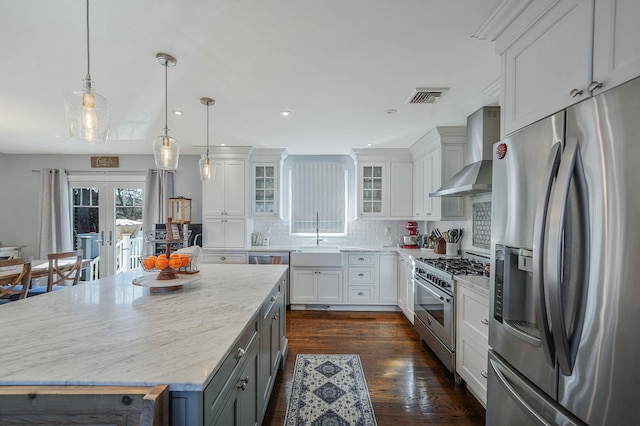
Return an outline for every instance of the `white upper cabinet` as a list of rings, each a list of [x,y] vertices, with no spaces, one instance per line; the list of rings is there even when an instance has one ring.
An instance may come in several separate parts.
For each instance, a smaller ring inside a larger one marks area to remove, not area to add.
[[[466,127],[460,126],[453,127],[437,127],[414,144],[411,148],[413,155],[413,199],[413,218],[420,220],[436,221],[447,220],[465,220],[465,197],[429,197],[429,194],[437,190],[448,180],[464,167],[466,152]]]
[[[211,155],[215,160],[215,178],[203,182],[203,246],[208,247],[244,247],[246,242],[247,190],[246,186],[247,162],[251,147],[214,147],[211,151]]]
[[[640,0],[598,0],[595,5],[594,30],[593,77],[593,81],[603,86],[594,88],[593,94],[606,90],[630,80],[640,75]]]
[[[505,135],[566,107],[589,96],[588,87],[592,80],[592,33],[593,5],[592,1],[576,0],[561,0],[549,10],[528,30],[504,52],[504,108],[501,108]]]
[[[542,0],[530,3],[510,20],[500,22],[494,15],[495,34],[501,34],[496,40],[496,51],[503,57],[502,124],[502,136],[506,135],[588,97],[610,89],[640,75],[640,24],[640,2],[636,0]],[[519,7],[524,3],[513,0],[509,2]]]
[[[356,162],[358,173],[357,181],[358,217],[363,218],[398,219],[412,218],[413,196],[413,165],[409,149],[353,149],[352,156]]]
[[[287,154],[285,149],[256,149],[251,154],[251,186],[250,190],[251,208],[250,214],[254,217],[276,217],[280,214],[281,186],[280,173],[282,169],[282,165]]]
[[[245,216],[245,200],[246,196],[245,187],[245,160],[215,160],[215,179],[203,182],[203,217],[220,216]]]

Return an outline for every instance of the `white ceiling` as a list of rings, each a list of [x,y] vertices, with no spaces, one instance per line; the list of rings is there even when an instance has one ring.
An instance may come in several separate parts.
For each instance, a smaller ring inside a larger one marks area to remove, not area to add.
[[[470,37],[500,0],[92,0],[90,5],[91,71],[96,91],[106,97],[112,105],[111,136],[107,145],[87,145],[69,140],[62,101],[66,91],[79,89],[86,72],[86,14],[84,0],[3,0],[0,4],[0,153],[151,154],[152,141],[164,127],[164,68],[156,62],[155,54],[163,51],[176,57],[178,66],[168,69],[169,134],[178,140],[183,154],[199,153],[206,142],[206,107],[199,102],[200,97],[213,97],[217,104],[211,108],[210,144],[245,145],[288,149],[289,154],[345,154],[369,143],[378,148],[407,147],[436,126],[465,125],[465,117],[483,105],[497,105],[497,99],[483,92],[500,77],[500,61],[491,43]],[[416,87],[451,87],[435,105],[411,105],[406,103]],[[281,110],[292,111],[290,118],[278,115]],[[185,111],[181,117],[171,114],[172,109]]]

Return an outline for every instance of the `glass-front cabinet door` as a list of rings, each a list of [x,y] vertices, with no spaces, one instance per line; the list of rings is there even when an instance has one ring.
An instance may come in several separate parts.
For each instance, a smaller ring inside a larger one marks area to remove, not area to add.
[[[384,185],[385,174],[384,171],[384,164],[362,164],[360,168],[360,216],[385,216],[384,205],[385,196]]]
[[[278,205],[279,201],[278,196],[278,163],[253,163],[252,171],[253,173],[253,182],[252,201],[253,207],[252,211],[254,216],[276,216],[278,213]]]

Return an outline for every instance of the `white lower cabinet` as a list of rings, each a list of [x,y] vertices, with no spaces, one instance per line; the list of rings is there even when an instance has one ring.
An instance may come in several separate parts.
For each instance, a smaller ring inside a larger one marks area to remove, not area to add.
[[[248,257],[246,252],[239,252],[217,251],[211,251],[203,249],[202,259],[202,263],[231,264],[244,264],[248,263]]]
[[[402,255],[398,257],[397,274],[398,275],[397,282],[397,304],[408,320],[413,324],[414,320],[414,311],[413,307],[414,299],[413,292],[414,292],[412,275],[413,277],[413,266],[410,258]]]
[[[488,293],[483,292],[475,287],[468,285],[461,280],[456,280],[456,321],[457,325],[456,340],[456,372],[466,383],[467,387],[474,396],[486,407],[488,360],[488,328],[489,304]]]
[[[344,299],[343,292],[343,271],[334,269],[322,269],[324,270],[305,268],[291,268],[291,295],[290,299],[292,304],[323,304],[342,303]]]
[[[379,296],[378,300],[380,304],[384,304],[397,305],[397,289],[398,285],[397,276],[397,260],[398,256],[395,254],[380,254],[378,263],[379,271]]]
[[[370,307],[376,310],[395,310],[398,302],[397,285],[397,254],[393,252],[347,252],[345,258],[346,264],[343,268],[327,267],[310,267],[303,264],[291,266],[291,283],[290,300],[292,305],[318,304],[329,305],[335,305],[336,309],[344,309],[362,310]],[[301,305],[293,309],[304,309]]]

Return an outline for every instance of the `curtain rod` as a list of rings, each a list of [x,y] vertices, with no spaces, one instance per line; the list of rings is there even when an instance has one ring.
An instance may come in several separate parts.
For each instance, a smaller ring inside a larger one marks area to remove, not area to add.
[[[124,171],[120,170],[116,171],[96,170],[65,170],[63,171],[67,174],[94,174],[92,173],[99,174],[140,174],[142,175],[147,173],[143,170],[138,170]],[[38,169],[32,169],[31,172],[38,173],[42,171]],[[177,173],[177,171],[164,171],[170,173]],[[159,171],[154,169],[151,172],[156,173]]]

